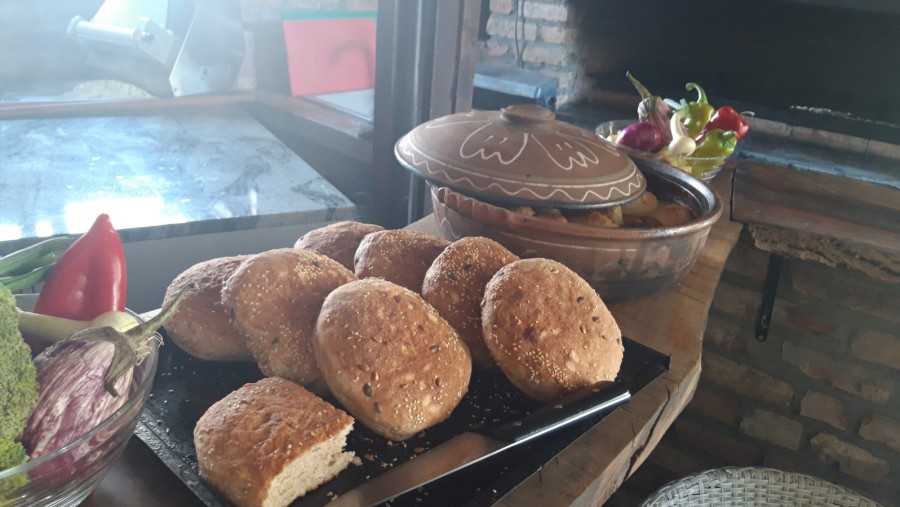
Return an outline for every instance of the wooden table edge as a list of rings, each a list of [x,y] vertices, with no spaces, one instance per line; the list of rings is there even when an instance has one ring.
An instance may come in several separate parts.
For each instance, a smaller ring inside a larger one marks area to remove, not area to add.
[[[536,471],[501,499],[496,505],[508,507],[539,505],[546,507],[567,505],[580,506],[601,506],[647,458],[677,417],[692,398],[700,378],[702,341],[709,309],[728,256],[735,246],[743,228],[742,224],[730,221],[731,183],[733,174],[732,170],[720,175],[712,186],[725,206],[726,212],[712,228],[700,257],[685,281],[674,289],[636,300],[611,304],[610,308],[622,328],[636,334],[626,334],[631,338],[671,356],[670,370],[633,395],[629,402],[604,418],[540,469]],[[641,335],[641,330],[667,328],[674,340],[660,345],[659,336],[651,337]],[[679,318],[680,310],[688,308],[696,318]],[[639,319],[638,315],[654,315],[655,325],[647,325],[647,319]],[[660,318],[660,312],[668,312],[666,318]]]

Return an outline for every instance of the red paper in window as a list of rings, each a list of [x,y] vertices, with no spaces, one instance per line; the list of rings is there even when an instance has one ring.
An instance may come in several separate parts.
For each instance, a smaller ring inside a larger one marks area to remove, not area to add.
[[[375,17],[351,17],[328,19],[284,19],[283,25],[292,96],[341,92],[373,88],[375,72]]]

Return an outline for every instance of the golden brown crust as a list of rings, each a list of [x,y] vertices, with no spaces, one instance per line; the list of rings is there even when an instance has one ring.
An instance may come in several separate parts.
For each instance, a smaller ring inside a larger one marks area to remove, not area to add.
[[[483,331],[486,345],[501,369],[516,387],[535,399],[545,402],[552,401],[568,393],[585,387],[604,384],[615,380],[623,359],[623,347],[619,327],[601,299],[586,281],[561,263],[547,259],[525,259],[514,262],[499,270],[487,285],[482,306]]]
[[[247,337],[247,343],[262,372],[268,376],[280,376],[303,385],[309,385],[320,379],[321,375],[313,356],[310,344],[317,316],[325,297],[336,287],[356,279],[354,275],[336,261],[316,252],[292,248],[282,248],[259,253],[244,261],[226,282],[222,292],[222,300],[232,319]]]
[[[371,278],[349,283],[337,289],[326,298],[317,323],[313,349],[330,391],[357,420],[380,435],[392,440],[401,441],[447,418],[467,391],[472,367],[471,358],[467,348],[450,325],[416,293],[385,280]]]
[[[350,270],[354,271],[354,255],[361,241],[367,234],[384,230],[383,226],[353,221],[341,221],[309,231],[296,240],[294,247],[297,248],[311,250],[322,254],[340,263]]]
[[[500,244],[488,238],[475,236],[462,238],[449,245],[435,260],[426,273],[422,286],[422,298],[434,307],[457,331],[470,350],[475,367],[488,368],[496,365],[483,340],[481,318],[481,304],[486,284],[500,268],[518,259],[518,257]]]
[[[178,275],[168,286],[163,301],[163,306],[168,305],[180,291],[192,283],[197,283],[197,289],[187,294],[180,305],[178,310],[165,324],[166,333],[173,343],[190,355],[201,359],[217,361],[252,360],[253,356],[247,346],[245,337],[239,328],[232,323],[226,310],[221,301],[221,290],[224,283],[238,267],[249,255],[216,258],[198,263],[188,268]]]
[[[350,416],[296,384],[281,378],[271,377],[244,385],[210,407],[198,421],[193,433],[199,467],[202,475],[238,506],[254,507],[273,504],[273,482],[284,481],[283,473],[296,473],[290,469],[298,460],[309,459],[315,448],[328,445],[337,450],[341,449],[354,421]],[[334,462],[325,475],[333,475],[348,465],[353,453],[339,453],[331,457]],[[307,475],[322,464],[310,463],[305,469],[306,475],[295,481],[314,487],[331,477],[311,477]],[[291,492],[289,501],[306,492],[302,488]]]
[[[404,287],[417,293],[421,292],[422,282],[426,272],[438,255],[450,244],[449,240],[421,232],[400,229],[375,232],[365,236],[355,254],[354,271],[358,278],[382,278]]]

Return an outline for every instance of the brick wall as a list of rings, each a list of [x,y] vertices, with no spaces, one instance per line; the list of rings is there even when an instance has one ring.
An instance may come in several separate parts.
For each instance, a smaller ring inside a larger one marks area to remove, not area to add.
[[[486,30],[489,37],[480,47],[480,61],[504,66],[521,68],[557,78],[558,82],[557,104],[562,105],[573,101],[579,94],[581,74],[579,70],[580,55],[577,42],[578,34],[574,12],[565,0],[490,0],[491,13],[486,24]]]
[[[769,466],[813,475],[856,490],[888,506],[898,505],[900,493],[900,286],[874,280],[857,272],[828,267],[814,262],[789,259],[784,264],[768,340],[760,342],[754,337],[755,318],[761,299],[768,257],[745,234],[730,257],[713,303],[704,343],[701,379],[694,399],[647,461],[608,504],[612,506],[632,506],[669,480],[710,468],[729,465]]]
[[[755,319],[761,302],[769,255],[754,247],[748,235],[744,236],[728,261],[710,313],[704,344],[701,381],[692,403],[676,421],[652,456],[609,502],[612,507],[631,507],[670,480],[711,468],[730,465],[768,466],[814,475],[864,493],[891,507],[900,501],[900,286],[876,281],[860,273],[800,260],[785,260],[768,340],[761,342],[755,338]],[[489,39],[483,42],[480,58],[487,63],[519,67],[559,78],[558,106],[596,96],[591,76],[604,67],[604,48],[598,48],[579,33],[579,3],[565,0],[491,0],[486,28]]]

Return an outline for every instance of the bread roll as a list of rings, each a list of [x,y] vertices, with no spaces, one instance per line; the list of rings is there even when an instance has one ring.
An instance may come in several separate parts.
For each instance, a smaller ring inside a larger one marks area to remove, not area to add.
[[[169,285],[165,293],[162,305],[166,306],[188,285],[196,283],[198,289],[186,294],[177,311],[164,325],[167,335],[173,343],[190,355],[201,359],[216,361],[253,360],[253,356],[246,343],[246,339],[241,330],[232,323],[226,310],[221,301],[221,290],[224,283],[249,255],[217,258],[195,264],[178,275]]]
[[[246,259],[226,282],[222,291],[222,300],[232,319],[247,337],[247,344],[264,375],[283,377],[302,385],[311,385],[321,378],[310,345],[317,316],[325,297],[337,287],[356,278],[352,273],[336,261],[316,252],[292,248],[282,248],[263,252]]]
[[[466,237],[453,242],[438,256],[426,273],[422,287],[422,298],[434,307],[456,330],[469,348],[475,367],[488,368],[495,364],[484,342],[481,321],[481,304],[486,284],[500,268],[518,259],[516,255],[495,241],[484,237]]]
[[[499,270],[487,284],[482,305],[482,320],[485,343],[498,365],[513,385],[534,399],[544,402],[553,401],[568,393],[590,386],[601,386],[615,380],[623,358],[623,346],[619,327],[601,299],[585,280],[561,263],[547,259],[536,258],[516,261]]]
[[[294,247],[315,251],[337,261],[350,270],[354,271],[354,255],[362,239],[369,233],[384,230],[382,226],[354,221],[342,221],[312,230],[303,235],[295,242]]]
[[[376,277],[385,279],[415,292],[420,293],[425,273],[435,259],[450,243],[445,239],[425,233],[402,229],[375,232],[365,236],[355,254],[354,271],[358,278]]]
[[[200,471],[203,477],[240,507],[282,507],[334,477],[347,467],[355,455],[343,450],[354,421],[350,416],[296,384],[282,378],[270,377],[243,386],[211,406],[197,422],[193,434]]]
[[[336,289],[326,298],[317,322],[313,350],[330,392],[360,422],[378,434],[395,441],[402,441],[448,417],[467,391],[472,367],[469,351],[450,325],[416,293],[385,280],[370,278],[349,283]]]

